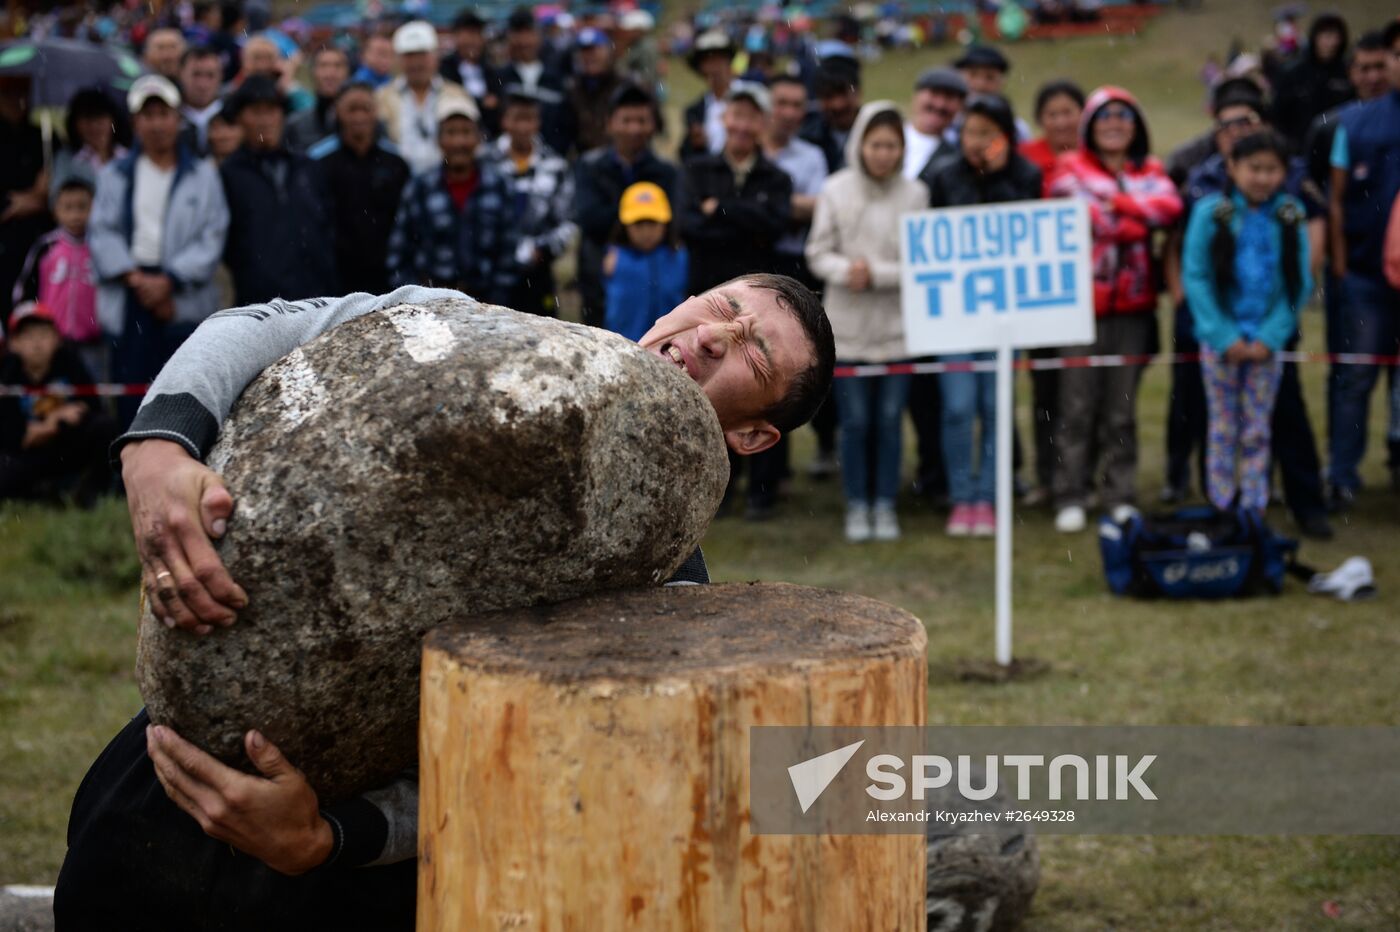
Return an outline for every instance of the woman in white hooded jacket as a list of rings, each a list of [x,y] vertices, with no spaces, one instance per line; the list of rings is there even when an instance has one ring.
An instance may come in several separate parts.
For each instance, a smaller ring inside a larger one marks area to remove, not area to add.
[[[828,177],[818,198],[805,254],[812,272],[825,283],[825,306],[833,329],[839,365],[898,362],[907,358],[899,295],[899,218],[903,213],[927,208],[927,187],[902,175],[904,152],[902,116],[891,101],[875,101],[863,106],[846,141],[846,168]],[[852,541],[897,539],[900,533],[894,506],[900,479],[902,415],[909,393],[910,375],[837,378],[834,389],[840,417],[843,484],[847,502],[846,537]]]

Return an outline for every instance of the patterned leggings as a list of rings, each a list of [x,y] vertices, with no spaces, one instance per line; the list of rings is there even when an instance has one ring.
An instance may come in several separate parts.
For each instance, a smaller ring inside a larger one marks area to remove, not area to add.
[[[1236,494],[1236,458],[1239,458],[1239,507],[1261,512],[1267,507],[1269,494],[1271,416],[1283,368],[1276,357],[1262,363],[1228,364],[1220,354],[1202,345],[1201,364],[1209,421],[1207,449],[1207,497],[1216,508],[1225,509],[1231,506]]]

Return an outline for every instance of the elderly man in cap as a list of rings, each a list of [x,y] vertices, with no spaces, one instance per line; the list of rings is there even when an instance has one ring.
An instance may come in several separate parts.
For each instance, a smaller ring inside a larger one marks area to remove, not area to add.
[[[916,81],[910,108],[910,117],[905,126],[905,156],[903,173],[906,178],[917,179],[936,158],[956,153],[956,132],[954,128],[968,94],[968,83],[960,73],[952,68],[941,67],[925,70]]]
[[[1006,82],[1012,66],[1008,58],[997,48],[984,45],[972,45],[952,64],[965,80],[968,92],[976,95],[989,94],[1004,95]],[[1016,125],[1019,142],[1029,141],[1032,137],[1030,126],[1017,116]]]
[[[505,304],[511,296],[504,291],[498,269],[510,258],[501,253],[510,236],[510,188],[492,160],[477,158],[482,142],[481,115],[473,102],[464,96],[443,96],[438,102],[436,113],[437,141],[442,155],[439,167],[416,175],[404,189],[389,241],[387,265],[390,287],[419,284],[457,288],[490,303]]]
[[[243,129],[243,145],[219,166],[231,212],[225,259],[232,275],[238,304],[255,303],[278,297],[291,300],[338,292],[329,212],[314,166],[305,155],[292,152],[285,143],[286,98],[269,78],[256,74],[246,79],[226,104],[225,110]]]
[[[213,166],[179,143],[181,96],[172,82],[159,75],[145,75],[133,83],[127,98],[136,140],[129,154],[106,165],[99,176],[89,236],[94,271],[99,282],[98,320],[112,347],[111,379],[124,383],[148,383],[199,323],[219,308],[219,293],[213,277],[225,245],[229,214],[222,185]],[[119,399],[118,412],[123,427],[134,417],[140,399]]]
[[[697,38],[689,58],[690,67],[705,81],[706,91],[684,110],[685,135],[682,139],[679,154],[683,163],[698,155],[719,153],[725,145],[724,113],[728,94],[733,79],[732,63],[735,53],[734,45],[725,31],[714,29],[703,33]]]
[[[434,169],[441,163],[442,155],[437,142],[436,111],[439,100],[450,97],[468,99],[461,86],[444,81],[438,73],[438,38],[435,28],[426,21],[419,20],[404,24],[393,35],[393,48],[399,59],[402,75],[377,91],[378,113],[389,138],[397,145],[400,154],[415,173]]]

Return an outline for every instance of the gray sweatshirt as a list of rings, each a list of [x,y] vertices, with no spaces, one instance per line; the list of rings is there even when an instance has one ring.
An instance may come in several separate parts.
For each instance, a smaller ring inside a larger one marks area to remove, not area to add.
[[[236,399],[263,370],[306,343],[343,322],[390,307],[448,298],[474,300],[458,291],[406,285],[382,296],[359,293],[341,297],[269,302],[221,311],[210,316],[172,357],[151,386],[131,426],[113,445],[113,460],[124,444],[141,439],[161,439],[179,443],[194,457],[203,461]],[[415,857],[418,791],[416,770],[406,772],[390,785],[321,810],[337,837],[330,863],[346,866],[384,865]],[[706,584],[710,580],[701,550],[697,550],[677,571],[666,585]]]

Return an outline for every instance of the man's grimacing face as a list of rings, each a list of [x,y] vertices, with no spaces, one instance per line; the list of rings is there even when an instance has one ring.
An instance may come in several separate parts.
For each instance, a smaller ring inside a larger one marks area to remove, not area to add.
[[[783,398],[796,376],[811,364],[813,349],[800,324],[773,291],[738,280],[691,297],[657,321],[639,342],[644,349],[685,371],[700,386],[715,409],[728,446],[740,455],[760,452],[778,441],[781,433],[764,419],[762,412]]]

